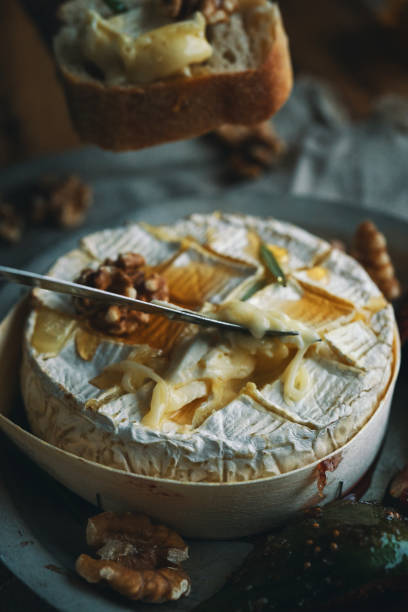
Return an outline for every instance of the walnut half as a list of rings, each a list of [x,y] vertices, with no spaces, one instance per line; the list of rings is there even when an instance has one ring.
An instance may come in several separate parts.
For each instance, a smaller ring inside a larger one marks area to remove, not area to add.
[[[148,302],[154,299],[167,301],[169,297],[169,292],[166,280],[158,274],[147,272],[145,259],[138,253],[128,253],[120,254],[116,260],[107,259],[95,270],[87,267],[75,281],[77,283]],[[88,299],[76,299],[75,304],[77,311],[88,319],[92,327],[113,335],[122,336],[131,334],[142,324],[148,323],[151,315],[139,311],[116,305],[107,306]]]
[[[92,203],[93,196],[91,188],[76,175],[71,175],[64,178],[49,176],[45,176],[39,181],[35,187],[30,206],[29,216],[31,221],[35,223],[43,223],[48,222],[62,228],[75,228],[82,224],[85,218],[87,212]]]
[[[85,554],[80,555],[76,563],[76,571],[90,583],[106,582],[114,589],[130,599],[156,603],[176,600],[189,594],[191,585],[190,579],[186,572],[181,568],[180,563],[188,558],[188,547],[179,535],[163,525],[154,525],[147,516],[128,513],[120,514],[105,512],[89,519],[87,527],[87,542],[90,547],[99,549],[95,552],[101,559],[95,559]]]
[[[372,221],[366,220],[359,225],[354,236],[354,245],[353,254],[365,269],[376,284],[387,300],[392,301],[401,296],[401,285],[396,275],[395,270],[388,252],[386,238],[378,229]]]
[[[228,159],[229,166],[234,176],[238,178],[254,179],[260,176],[264,170],[271,167],[279,161],[285,151],[285,146],[282,140],[278,136],[274,129],[273,125],[269,120],[248,126],[226,124],[215,130],[213,134],[216,140],[228,154]]]

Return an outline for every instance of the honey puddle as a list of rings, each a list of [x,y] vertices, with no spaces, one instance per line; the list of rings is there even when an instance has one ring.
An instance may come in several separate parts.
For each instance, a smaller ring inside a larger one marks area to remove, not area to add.
[[[178,306],[196,310],[200,309],[208,299],[223,287],[226,281],[231,279],[233,272],[230,267],[219,263],[215,265],[201,262],[192,262],[184,266],[170,266],[161,272],[168,282],[170,295],[170,302]],[[182,322],[171,321],[165,317],[159,316],[152,316],[150,322],[125,339],[124,342],[131,344],[148,344],[154,348],[160,348],[166,356],[171,350],[182,333],[186,328],[186,324]]]
[[[191,262],[184,266],[171,266],[163,271],[162,275],[166,278],[170,291],[170,301],[179,305],[191,308],[199,308],[214,294],[225,286],[225,283],[235,276],[239,276],[237,271],[234,275],[234,270],[230,267],[219,262],[215,265],[203,262]]]
[[[330,272],[325,268],[321,266],[316,266],[307,270],[307,274],[309,278],[318,282],[320,282],[327,283],[329,280]]]
[[[331,300],[319,294],[305,291],[299,300],[282,302],[279,306],[290,317],[312,327],[317,327],[328,326],[329,324],[342,317],[348,317],[352,315],[354,309],[343,303]]]
[[[195,414],[197,410],[206,398],[197,398],[174,413],[171,416],[170,420],[179,425],[191,425]]]

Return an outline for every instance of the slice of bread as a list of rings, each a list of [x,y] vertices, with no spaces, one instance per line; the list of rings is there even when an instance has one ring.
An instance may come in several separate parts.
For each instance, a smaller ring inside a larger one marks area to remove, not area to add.
[[[277,6],[265,0],[242,0],[239,12],[233,13],[227,21],[207,26],[206,36],[213,49],[212,56],[205,62],[191,66],[190,76],[175,76],[145,84],[125,83],[115,84],[106,81],[102,73],[96,72],[82,54],[81,38],[86,10],[92,7],[105,18],[111,14],[103,0],[72,0],[62,7],[61,14],[63,25],[54,41],[54,49],[64,84],[73,120],[81,139],[115,151],[137,149],[171,141],[193,137],[212,130],[225,123],[250,125],[265,120],[277,112],[289,95],[292,84],[292,74],[287,39]],[[125,4],[130,8],[141,0],[127,0]]]

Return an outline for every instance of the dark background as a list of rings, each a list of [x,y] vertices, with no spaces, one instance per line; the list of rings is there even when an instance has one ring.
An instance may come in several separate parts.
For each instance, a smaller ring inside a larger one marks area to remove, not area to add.
[[[295,72],[295,76],[306,75],[318,77],[333,87],[356,120],[369,115],[377,99],[386,94],[397,94],[408,98],[408,21],[404,12],[392,12],[392,5],[398,3],[390,1],[391,11],[381,16],[369,8],[369,0],[282,0],[280,4],[289,38]],[[49,152],[66,150],[81,145],[71,126],[64,98],[46,42],[18,0],[0,0],[0,167]],[[0,608],[2,612],[39,611],[45,612],[51,609],[43,603],[22,584],[0,563]],[[59,4],[56,0],[24,0],[26,5],[39,16],[42,7]]]

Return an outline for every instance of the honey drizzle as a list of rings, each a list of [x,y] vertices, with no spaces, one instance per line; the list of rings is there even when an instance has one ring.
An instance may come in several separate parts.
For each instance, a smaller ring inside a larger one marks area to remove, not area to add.
[[[207,398],[197,398],[184,406],[171,415],[170,414],[169,420],[180,425],[191,425],[196,411],[200,404]]]
[[[161,274],[165,277],[169,285],[170,301],[177,306],[196,309],[201,308],[206,300],[223,286],[225,282],[231,278],[231,270],[226,266],[212,266],[207,263],[197,262],[191,262],[184,266],[170,266],[162,270]],[[164,317],[153,315],[148,324],[140,328],[130,336],[123,338],[123,341],[129,344],[149,344],[152,348],[161,348],[166,356],[173,347],[182,333],[186,328],[186,324],[182,322],[171,321]]]
[[[259,390],[260,389],[267,384],[271,384],[280,378],[286,368],[292,360],[296,353],[296,348],[290,348],[286,357],[279,358],[275,357],[269,358],[265,356],[257,356],[255,369],[253,373],[243,384],[250,382],[253,382]]]
[[[184,266],[171,266],[163,271],[162,275],[165,277],[169,285],[170,295],[171,301],[181,306],[192,308],[199,308],[214,294],[224,286],[225,282],[238,275],[238,272],[234,274],[230,268],[222,264],[215,266],[201,262],[191,262]]]
[[[329,323],[341,317],[344,317],[353,314],[354,308],[344,303],[330,300],[326,296],[318,295],[313,292],[305,290],[302,296],[299,300],[282,302],[279,306],[283,311],[292,318],[307,324],[318,327],[324,323]]]
[[[147,344],[153,348],[157,348],[162,349],[164,355],[167,355],[185,328],[185,323],[181,322],[171,321],[164,317],[154,315],[148,324],[141,327],[129,336],[120,339],[124,343],[133,345],[138,344]]]
[[[310,284],[299,278],[298,277],[297,281],[304,291],[310,294],[318,296],[326,300],[332,304],[336,306],[341,306],[350,310],[355,310],[355,305],[349,300],[336,295],[319,286]]]

